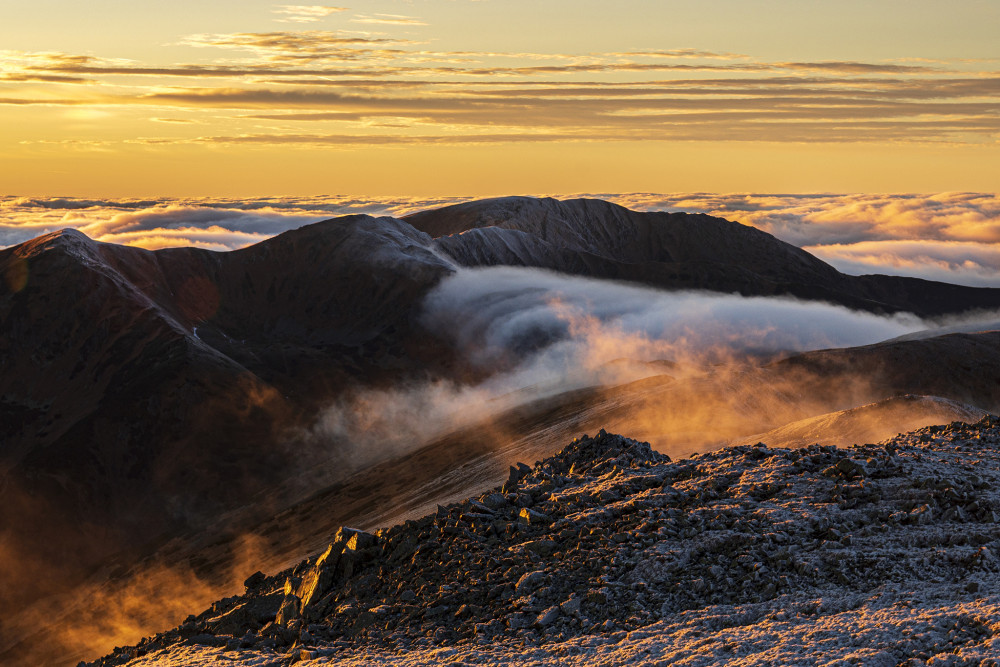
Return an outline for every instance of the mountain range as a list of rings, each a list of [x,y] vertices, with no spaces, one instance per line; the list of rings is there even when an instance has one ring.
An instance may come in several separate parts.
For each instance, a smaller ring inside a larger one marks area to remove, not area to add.
[[[541,458],[578,431],[628,422],[632,435],[670,446],[710,447],[904,394],[937,397],[919,409],[937,416],[995,413],[1000,402],[1000,332],[972,330],[896,340],[855,348],[812,351],[686,375],[665,364],[614,386],[567,388],[426,440],[414,436],[408,451],[374,451],[361,465],[351,444],[330,436],[317,446],[310,428],[331,404],[368,392],[439,382],[466,388],[509,369],[473,363],[440,328],[427,325],[425,298],[457,271],[496,266],[529,267],[574,276],[638,284],[661,290],[690,290],[820,301],[879,315],[906,313],[929,319],[1000,309],[1000,289],[966,287],[902,277],[845,275],[807,253],[754,228],[706,215],[637,212],[602,201],[513,197],[464,203],[398,218],[355,215],[322,221],[229,253],[182,247],[153,251],[96,242],[72,229],[46,235],[0,252],[0,518],[6,574],[0,584],[0,608],[22,609],[79,587],[112,558],[126,569],[181,536],[191,541],[226,515],[240,531],[254,531],[282,512],[351,484],[357,474],[422,454],[439,463],[413,474],[412,485],[432,484],[451,468],[478,460],[489,461],[469,482],[448,488],[455,494],[494,482],[508,454],[520,447]],[[706,409],[737,416],[684,427],[669,416]],[[0,653],[23,651],[25,638],[0,623]],[[274,557],[292,560],[318,539],[319,527]],[[473,444],[486,425],[503,437],[482,452]],[[408,511],[417,511],[438,496],[418,493]],[[655,423],[635,415],[661,414]]]

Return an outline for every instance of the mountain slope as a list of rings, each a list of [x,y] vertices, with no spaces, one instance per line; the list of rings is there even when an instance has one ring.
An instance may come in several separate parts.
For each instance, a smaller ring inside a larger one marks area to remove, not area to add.
[[[279,510],[354,474],[356,443],[327,435],[318,446],[307,446],[308,430],[325,407],[366,391],[408,386],[410,382],[469,384],[495,369],[476,368],[420,320],[424,297],[458,267],[507,263],[661,286],[814,297],[869,310],[934,312],[1000,303],[1000,292],[900,279],[843,276],[822,262],[757,230],[706,216],[636,213],[604,202],[509,199],[475,202],[402,219],[349,216],[306,226],[238,251],[222,253],[186,248],[152,251],[95,242],[70,229],[0,251],[0,561],[6,568],[0,587],[0,605],[15,609],[75,586],[115,553],[128,564],[172,537],[203,529],[222,515],[260,523]],[[539,431],[564,435],[581,424],[631,422],[639,432],[670,433],[670,446],[691,446],[692,433],[700,433],[697,446],[780,426],[787,421],[854,406],[899,392],[942,396],[992,410],[999,400],[996,334],[921,343],[919,355],[909,346],[822,353],[769,369],[737,372],[677,390],[668,380],[582,397],[565,395],[551,407],[552,426],[531,418],[505,434],[522,441]],[[714,419],[711,434],[702,426],[664,428],[664,415],[704,414],[704,403],[691,388],[719,392],[714,407],[739,415],[733,423]],[[806,375],[807,384],[759,390],[784,370]],[[440,460],[461,460],[468,438],[440,444]],[[364,461],[383,462],[397,454],[383,443],[373,443]],[[636,424],[637,407],[661,421]],[[851,384],[860,374],[886,383]]]
[[[244,505],[260,492],[302,469],[304,460],[289,455],[287,429],[300,426],[314,407],[345,388],[433,370],[435,348],[426,336],[419,351],[410,350],[411,321],[423,294],[451,267],[425,249],[430,239],[398,221],[357,216],[281,236],[240,252],[216,253],[189,248],[154,251],[97,243],[70,229],[0,252],[0,275],[24,275],[25,281],[4,281],[0,301],[0,363],[0,414],[2,422],[0,521],[16,557],[11,572],[35,562],[52,566],[40,584],[26,585],[32,578],[12,576],[0,597],[13,606],[48,590],[59,590],[117,549],[142,549],[149,539],[214,517],[219,511]]]
[[[805,252],[754,228],[706,215],[658,212],[637,212],[597,199],[560,200],[511,197],[469,202],[406,216],[405,221],[435,237],[438,246],[463,266],[508,265],[545,268],[572,274],[638,282],[669,289],[703,289],[752,295],[789,295],[812,300],[822,300],[872,312],[911,312],[926,317],[978,308],[1000,308],[1000,289],[970,288],[911,278],[883,276],[847,276]]]
[[[879,442],[892,437],[898,433],[912,431],[925,426],[955,422],[975,422],[987,415],[983,410],[938,397],[905,395],[886,398],[876,402],[840,411],[815,416],[789,423],[767,432],[740,438],[731,442],[729,446],[754,445],[758,443],[764,443],[772,447],[802,447],[821,442],[840,447],[846,447],[860,443]]]
[[[361,470],[282,511],[256,522],[224,517],[203,532],[176,538],[122,577],[91,580],[81,592],[93,602],[65,619],[41,605],[25,614],[25,619],[36,619],[35,610],[58,622],[58,632],[30,620],[11,629],[28,652],[42,648],[66,662],[87,656],[79,639],[62,644],[61,634],[69,628],[86,628],[91,655],[139,637],[134,630],[123,636],[108,619],[118,618],[121,602],[135,589],[147,591],[131,617],[140,613],[149,632],[177,623],[186,615],[171,602],[185,599],[191,608],[207,604],[214,598],[233,594],[248,573],[247,544],[252,545],[250,565],[272,573],[323,547],[340,524],[372,530],[426,514],[436,506],[479,494],[503,480],[510,460],[538,460],[552,455],[564,443],[583,432],[593,432],[605,424],[636,432],[652,442],[658,451],[682,457],[696,451],[711,451],[740,436],[749,436],[754,444],[766,436],[757,432],[774,428],[773,435],[809,440],[795,445],[867,442],[872,430],[866,418],[876,419],[875,431],[891,430],[893,424],[932,423],[935,416],[948,422],[974,414],[977,410],[938,398],[893,398],[898,386],[839,384],[841,391],[813,400],[800,389],[808,379],[795,369],[791,379],[782,377],[780,364],[691,378],[656,376],[622,386],[574,391],[526,404],[433,440],[422,447]],[[952,361],[946,354],[932,355],[922,371],[931,376],[948,376]],[[841,413],[828,412],[881,399],[878,403]],[[177,589],[177,581],[197,583]]]

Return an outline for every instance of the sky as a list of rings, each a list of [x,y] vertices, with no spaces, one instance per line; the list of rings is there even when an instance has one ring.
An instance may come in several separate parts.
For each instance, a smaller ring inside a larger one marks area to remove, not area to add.
[[[0,194],[33,197],[242,197],[335,195],[345,197],[472,197],[511,194],[670,192],[922,193],[996,191],[1000,169],[1000,2],[985,0],[750,1],[746,0],[372,0],[331,5],[293,5],[247,0],[150,2],[133,0],[4,0],[0,6]]]

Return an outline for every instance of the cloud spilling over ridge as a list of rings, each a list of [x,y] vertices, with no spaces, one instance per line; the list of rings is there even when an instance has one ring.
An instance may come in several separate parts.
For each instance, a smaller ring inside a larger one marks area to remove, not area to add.
[[[751,225],[804,249],[847,273],[888,273],[977,286],[1000,286],[1000,262],[995,248],[1000,241],[1000,195],[995,193],[887,194],[838,194],[586,193],[559,196],[563,198],[581,196],[607,199],[636,210],[705,213]],[[269,197],[247,200],[218,198],[156,199],[103,199],[0,197],[0,247],[17,244],[44,233],[68,227],[77,228],[98,240],[152,248],[189,245],[216,250],[234,249],[255,243],[281,232],[326,218],[355,213],[402,216],[416,211],[466,201],[469,197],[376,197],[319,196],[313,197]]]
[[[492,267],[462,270],[444,280],[426,299],[424,321],[429,328],[439,327],[475,360],[493,367],[508,357],[517,361],[534,352],[567,368],[595,368],[624,356],[704,364],[746,355],[766,355],[820,348],[863,345],[924,328],[922,320],[912,315],[877,316],[834,305],[779,297],[751,297],[705,292],[669,291],[519,267]],[[613,338],[615,345],[601,345],[602,338]],[[579,342],[584,341],[587,355],[580,355]]]
[[[459,269],[426,297],[421,318],[424,327],[452,342],[459,354],[487,377],[474,386],[443,382],[357,393],[338,400],[323,413],[303,439],[314,442],[336,442],[340,448],[339,466],[361,466],[407,450],[432,438],[492,418],[503,411],[541,398],[593,385],[617,385],[662,373],[688,381],[708,374],[728,375],[730,370],[787,352],[868,344],[927,328],[925,323],[914,315],[879,316],[829,304],[770,297],[752,297],[702,292],[672,292],[521,267]],[[719,401],[707,393],[700,400],[706,407]],[[664,419],[674,419],[664,407]],[[776,408],[766,414],[783,414]]]

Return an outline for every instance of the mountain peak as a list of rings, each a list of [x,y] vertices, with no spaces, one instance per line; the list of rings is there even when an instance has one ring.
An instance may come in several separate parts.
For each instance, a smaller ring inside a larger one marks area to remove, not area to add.
[[[583,198],[567,200],[561,200],[550,197],[540,198],[524,196],[507,196],[470,201],[413,214],[403,217],[408,223],[434,237],[456,234],[475,228],[504,225],[513,221],[523,222],[552,216],[560,218],[567,218],[582,222],[599,220],[614,212],[623,213],[630,212],[625,207],[604,200]]]
[[[95,241],[79,230],[72,228],[65,228],[60,230],[39,236],[15,247],[18,256],[27,257],[51,249],[57,248],[72,253],[76,251],[90,252],[100,243]]]

